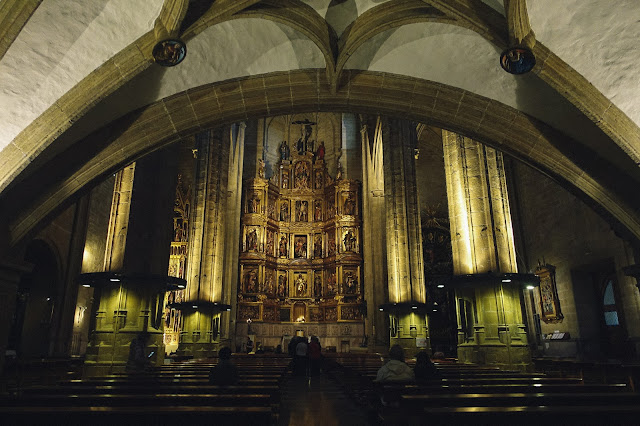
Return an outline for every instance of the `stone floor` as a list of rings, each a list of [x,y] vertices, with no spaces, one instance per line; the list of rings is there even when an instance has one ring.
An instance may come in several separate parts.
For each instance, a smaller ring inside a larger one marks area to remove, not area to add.
[[[279,425],[305,426],[318,425],[344,425],[355,426],[368,425],[366,413],[353,403],[351,399],[332,381],[325,374],[312,377],[301,377],[291,376],[285,379],[282,388]]]

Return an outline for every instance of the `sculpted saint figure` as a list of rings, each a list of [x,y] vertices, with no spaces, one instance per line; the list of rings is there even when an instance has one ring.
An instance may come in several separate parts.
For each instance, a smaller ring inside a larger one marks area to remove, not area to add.
[[[280,159],[282,160],[286,160],[289,158],[290,154],[290,150],[288,145],[286,141],[283,140],[280,145],[279,149],[280,155]]]
[[[287,237],[284,235],[283,235],[280,240],[279,245],[279,255],[282,257],[286,257],[287,255]]]
[[[296,293],[298,296],[302,296],[305,294],[306,290],[306,281],[303,277],[301,273],[300,273],[296,281]]]

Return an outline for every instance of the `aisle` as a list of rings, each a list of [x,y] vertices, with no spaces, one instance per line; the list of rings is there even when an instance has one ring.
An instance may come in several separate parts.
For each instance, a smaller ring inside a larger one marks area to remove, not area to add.
[[[286,379],[282,386],[279,425],[305,426],[320,425],[339,425],[358,426],[367,425],[366,414],[355,405],[347,395],[333,382],[323,374],[311,378],[291,376]]]

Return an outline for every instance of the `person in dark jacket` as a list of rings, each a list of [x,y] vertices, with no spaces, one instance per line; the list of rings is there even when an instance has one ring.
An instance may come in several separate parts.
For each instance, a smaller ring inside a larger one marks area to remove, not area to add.
[[[209,382],[214,385],[234,385],[238,383],[238,370],[235,364],[231,360],[231,349],[227,347],[224,347],[219,350],[218,357],[218,363],[210,371],[209,378]]]
[[[431,360],[428,355],[425,351],[422,351],[417,354],[416,359],[416,363],[414,369],[414,373],[416,381],[424,381],[440,377],[439,373],[436,367]]]
[[[319,340],[317,336],[312,336],[308,348],[308,355],[309,361],[310,375],[314,376],[319,374],[322,361],[321,346]]]

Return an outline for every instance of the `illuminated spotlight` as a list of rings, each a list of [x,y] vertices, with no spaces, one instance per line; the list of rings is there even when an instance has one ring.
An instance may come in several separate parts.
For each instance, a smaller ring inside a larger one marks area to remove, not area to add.
[[[443,288],[446,286],[444,284],[441,284],[437,285],[437,288]]]
[[[91,286],[90,284],[83,284],[83,287],[88,288],[92,287]]]
[[[528,285],[525,287],[529,290],[533,290],[535,287],[532,285]]]
[[[512,281],[511,279],[502,279],[503,284],[504,283],[508,283]]]

